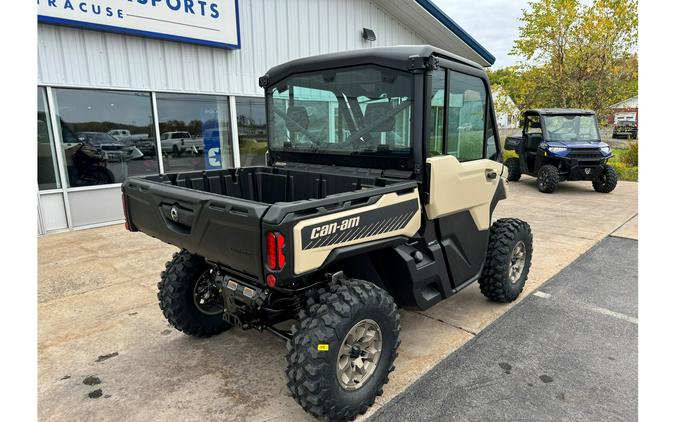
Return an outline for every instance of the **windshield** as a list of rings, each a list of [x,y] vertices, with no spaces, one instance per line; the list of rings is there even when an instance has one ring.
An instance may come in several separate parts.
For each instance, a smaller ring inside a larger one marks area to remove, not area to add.
[[[600,137],[598,133],[594,115],[557,115],[552,116],[543,116],[547,140],[554,141],[600,141]]]
[[[271,87],[271,96],[267,96],[270,113],[270,149],[275,151],[344,154],[368,154],[406,156],[411,154],[412,76],[406,73],[373,66],[354,67],[293,75]]]

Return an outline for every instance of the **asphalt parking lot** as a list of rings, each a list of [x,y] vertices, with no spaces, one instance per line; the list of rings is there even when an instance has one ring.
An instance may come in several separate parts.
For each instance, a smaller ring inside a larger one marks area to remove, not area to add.
[[[196,340],[170,329],[156,305],[156,283],[166,261],[176,249],[139,233],[129,233],[118,225],[96,229],[48,235],[39,239],[38,290],[38,411],[40,420],[157,420],[161,419],[251,421],[276,420],[310,420],[288,394],[284,379],[285,345],[270,333],[232,330],[210,339]],[[497,206],[496,217],[518,217],[530,222],[534,235],[534,255],[529,280],[521,300],[611,233],[637,238],[637,183],[621,182],[613,193],[607,195],[595,193],[589,183],[564,183],[554,195],[543,195],[538,192],[533,179],[525,177],[521,182],[510,185],[510,198]],[[372,410],[371,415],[454,351],[473,339],[513,306],[487,302],[474,284],[460,293],[424,312],[402,312],[402,340],[396,371]]]
[[[370,420],[374,422],[397,420],[429,421],[434,420],[471,421],[500,420],[557,421],[561,420],[574,421],[601,420],[628,421],[637,420],[638,350],[638,307],[637,240],[609,236],[586,253],[462,347],[435,367],[395,399],[382,407]]]

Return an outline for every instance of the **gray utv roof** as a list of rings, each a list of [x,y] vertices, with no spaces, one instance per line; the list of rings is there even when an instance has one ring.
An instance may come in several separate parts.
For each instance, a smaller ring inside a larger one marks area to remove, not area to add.
[[[588,115],[595,114],[594,110],[583,109],[561,108],[542,108],[540,109],[530,109],[525,112],[526,115],[530,114],[547,115]]]
[[[268,86],[294,73],[307,72],[346,66],[364,64],[380,65],[405,71],[409,70],[411,57],[417,56],[425,58],[434,56],[460,63],[478,69],[483,70],[482,66],[472,61],[460,56],[430,45],[403,45],[399,46],[360,49],[317,55],[293,60],[276,66],[268,70],[264,76],[260,78],[260,86]]]

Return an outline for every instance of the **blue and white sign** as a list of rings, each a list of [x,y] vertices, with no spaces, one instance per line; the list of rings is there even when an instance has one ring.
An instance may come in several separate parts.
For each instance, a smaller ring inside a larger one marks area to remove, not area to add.
[[[142,36],[228,48],[240,48],[238,0],[38,0],[38,22],[56,24]]]

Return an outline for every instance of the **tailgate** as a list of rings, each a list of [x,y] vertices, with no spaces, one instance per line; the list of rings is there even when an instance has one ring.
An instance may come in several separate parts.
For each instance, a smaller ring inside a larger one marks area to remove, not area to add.
[[[264,204],[234,198],[141,179],[130,179],[121,187],[125,196],[128,221],[131,227],[163,241],[184,249],[235,270],[262,280],[261,219],[268,207]]]

